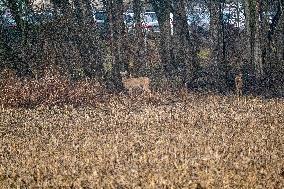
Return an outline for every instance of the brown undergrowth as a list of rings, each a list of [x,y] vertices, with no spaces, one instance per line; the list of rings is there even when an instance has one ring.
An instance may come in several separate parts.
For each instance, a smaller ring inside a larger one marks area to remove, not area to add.
[[[284,99],[265,100],[254,97],[242,97],[239,102],[236,97],[211,94],[192,94],[185,92],[179,93],[154,93],[152,99],[135,97],[131,98],[124,95],[109,95],[107,99],[99,101],[92,96],[92,102],[96,102],[94,106],[87,106],[90,100],[84,101],[84,105],[76,107],[68,103],[61,106],[39,106],[29,109],[17,105],[25,99],[19,100],[20,95],[8,96],[1,103],[5,102],[7,106],[2,105],[0,112],[0,188],[284,188]],[[88,89],[80,93],[81,95],[93,95]],[[78,85],[74,89],[81,90],[82,85]],[[51,88],[46,86],[47,90]]]
[[[24,79],[16,77],[14,73],[2,73],[5,78],[1,78],[0,89],[0,104],[5,107],[14,107],[33,108],[41,106],[47,107],[69,105],[78,106],[91,105],[95,105],[95,103],[99,102],[105,98],[108,94],[104,94],[103,89],[95,80],[87,79],[83,79],[75,81],[72,81],[67,77],[58,73],[56,74],[47,74],[43,77],[38,79],[32,78],[28,78]],[[9,69],[7,72],[11,72]]]

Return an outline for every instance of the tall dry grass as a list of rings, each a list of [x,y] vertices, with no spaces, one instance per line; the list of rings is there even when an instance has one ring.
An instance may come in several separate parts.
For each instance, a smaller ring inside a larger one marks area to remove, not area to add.
[[[157,94],[149,101],[142,99],[115,95],[90,107],[74,107],[70,105],[47,108],[37,107],[33,109],[7,107],[0,110],[1,135],[0,150],[0,187],[5,188],[284,188],[284,103],[283,99],[264,100],[256,97],[241,98],[239,102],[235,97],[210,94],[204,94],[172,93],[166,92]]]

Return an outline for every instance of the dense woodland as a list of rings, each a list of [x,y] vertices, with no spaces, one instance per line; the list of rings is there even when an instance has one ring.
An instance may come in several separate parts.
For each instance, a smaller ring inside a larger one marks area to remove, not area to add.
[[[223,188],[271,188],[284,189],[284,29],[283,0],[102,0],[0,0],[0,159],[0,188],[114,188],[118,189],[129,188],[141,189],[172,188],[204,189]],[[145,24],[145,12],[156,14],[159,32]],[[141,81],[143,90],[133,90],[128,86],[139,83],[139,89]],[[97,13],[106,20],[105,25],[95,17]],[[131,24],[125,20],[129,14],[134,15]]]
[[[95,6],[91,0],[51,0],[50,6],[38,6],[33,0],[1,0],[1,15],[9,8],[16,22],[16,28],[6,28],[1,21],[0,54],[0,67],[2,72],[1,77],[7,77],[11,72],[24,80],[44,78],[45,75],[58,73],[72,81],[89,78],[97,81],[104,87],[113,91],[120,92],[123,88],[120,72],[126,70],[132,77],[147,76],[151,79],[153,89],[177,89],[186,87],[190,90],[210,90],[219,92],[223,94],[234,90],[234,79],[236,74],[242,73],[245,85],[244,89],[246,94],[253,93],[261,94],[267,92],[272,95],[281,95],[283,91],[284,61],[284,31],[283,0],[174,0],[151,0],[147,1],[135,0],[128,2],[121,0],[105,0],[100,2],[107,12],[108,20],[107,32],[102,36],[93,17]],[[143,19],[141,15],[148,8],[155,11],[159,22],[160,32],[146,34],[141,25]],[[30,24],[24,16],[34,12],[43,13],[48,10],[52,12],[53,17],[49,20]],[[128,32],[123,20],[123,13],[128,9],[133,9],[135,26],[132,32]],[[202,19],[198,19],[204,13],[209,15],[209,25],[207,29],[201,26]],[[195,21],[188,24],[188,15],[196,17]],[[171,33],[171,23],[173,27],[173,33]],[[174,15],[172,21],[170,14]]]

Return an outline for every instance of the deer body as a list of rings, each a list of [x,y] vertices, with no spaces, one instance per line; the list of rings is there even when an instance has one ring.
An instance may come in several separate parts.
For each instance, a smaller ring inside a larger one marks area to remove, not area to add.
[[[129,78],[125,78],[123,75],[122,77],[122,81],[123,85],[128,91],[129,95],[132,95],[133,89],[135,89],[139,88],[143,89],[143,92],[146,93],[151,94],[150,85],[150,79],[147,77]]]
[[[238,74],[235,78],[235,82],[236,92],[239,97],[243,95],[243,83],[242,74]]]

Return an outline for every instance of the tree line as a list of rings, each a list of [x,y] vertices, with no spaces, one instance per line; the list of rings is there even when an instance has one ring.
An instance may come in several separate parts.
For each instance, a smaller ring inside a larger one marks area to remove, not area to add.
[[[123,87],[120,72],[125,70],[134,77],[145,75],[150,76],[158,85],[163,81],[167,81],[165,85],[169,87],[206,88],[226,92],[234,86],[234,76],[239,73],[243,73],[247,91],[265,88],[274,89],[283,85],[284,67],[284,31],[283,0],[150,0],[146,1],[138,0],[127,1],[119,0],[104,0],[100,2],[107,14],[107,30],[105,36],[101,36],[98,25],[94,19],[94,2],[90,0],[51,0],[48,7],[37,7],[31,0],[0,0],[1,14],[2,16],[8,8],[11,12],[16,24],[14,29],[4,27],[4,16],[1,17],[0,50],[1,70],[8,69],[14,70],[19,77],[42,77],[52,67],[56,67],[60,73],[66,74],[73,79],[88,77],[97,79],[101,84],[114,91],[121,91]],[[147,33],[143,27],[143,12],[149,7],[156,13],[160,32],[156,33]],[[32,12],[39,12],[42,16],[48,8],[52,13],[52,20],[44,20],[31,25],[27,16]],[[132,9],[134,14],[133,32],[128,32],[123,15],[127,8]],[[204,13],[208,14],[208,28],[202,28],[200,16]],[[194,18],[194,21],[188,22],[189,18]]]

